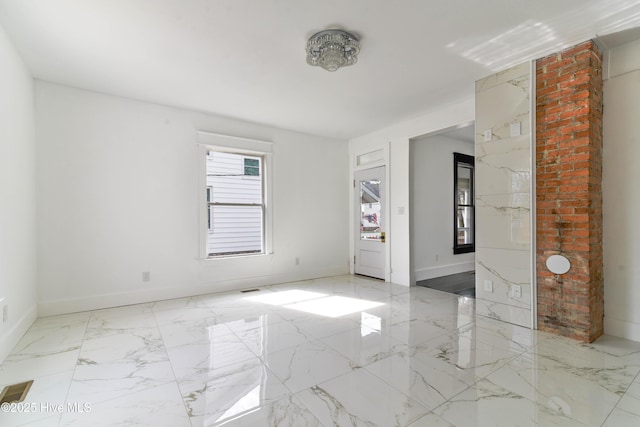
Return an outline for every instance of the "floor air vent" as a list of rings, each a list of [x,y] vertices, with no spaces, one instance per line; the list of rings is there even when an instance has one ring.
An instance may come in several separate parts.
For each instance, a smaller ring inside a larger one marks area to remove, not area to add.
[[[21,383],[7,386],[0,393],[0,404],[5,403],[18,402],[22,402],[25,398],[30,388],[33,383],[33,380]]]
[[[239,292],[243,293],[256,292],[260,290],[258,289],[248,289],[246,290],[242,290]]]

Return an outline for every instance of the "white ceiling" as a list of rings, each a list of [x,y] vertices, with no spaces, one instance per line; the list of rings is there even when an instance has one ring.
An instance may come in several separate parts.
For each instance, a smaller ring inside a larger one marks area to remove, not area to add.
[[[475,80],[528,59],[534,59],[601,34],[606,34],[640,25],[640,2],[636,0],[369,0],[55,0],[0,0],[0,22],[32,71],[33,77],[75,87],[242,119],[298,131],[341,138],[352,138],[472,95]],[[361,52],[358,64],[332,73],[306,64],[304,48],[308,36],[326,28],[342,28],[361,37]]]

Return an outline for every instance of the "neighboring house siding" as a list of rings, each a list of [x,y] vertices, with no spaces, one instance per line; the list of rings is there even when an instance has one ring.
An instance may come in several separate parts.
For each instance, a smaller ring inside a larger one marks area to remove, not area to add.
[[[242,252],[253,252],[262,250],[262,210],[260,206],[211,206],[209,220],[208,242],[207,246],[209,254],[233,253]],[[262,203],[261,186],[261,176],[244,176],[244,156],[217,152],[210,152],[207,158],[207,186],[210,190],[210,198],[212,202],[225,203]]]

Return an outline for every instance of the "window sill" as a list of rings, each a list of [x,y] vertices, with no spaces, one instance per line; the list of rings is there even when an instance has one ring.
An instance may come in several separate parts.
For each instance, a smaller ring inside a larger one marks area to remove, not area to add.
[[[248,259],[260,259],[269,258],[274,254],[271,252],[261,252],[263,253],[241,254],[213,256],[198,259],[202,263],[213,263],[217,262],[237,260]]]

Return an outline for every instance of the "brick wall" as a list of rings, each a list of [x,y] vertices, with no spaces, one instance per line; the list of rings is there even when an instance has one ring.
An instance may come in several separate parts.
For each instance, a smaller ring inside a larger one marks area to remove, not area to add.
[[[536,148],[537,306],[538,329],[590,342],[602,335],[604,310],[602,243],[602,197],[601,192],[602,168],[602,57],[594,43],[590,41],[538,60],[536,66]],[[569,272],[563,275],[555,275],[546,268],[545,260],[553,254],[561,254],[569,259],[572,266]]]

